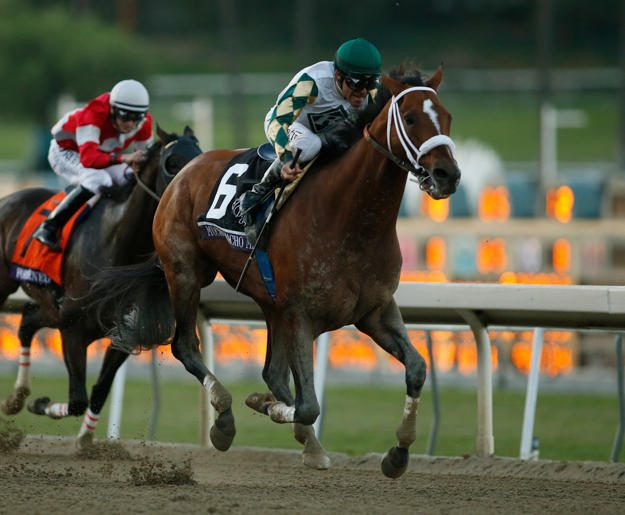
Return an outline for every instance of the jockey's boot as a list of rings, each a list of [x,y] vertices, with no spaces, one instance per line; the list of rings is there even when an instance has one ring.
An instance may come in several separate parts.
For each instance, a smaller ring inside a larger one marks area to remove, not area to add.
[[[250,243],[254,244],[257,239],[257,235],[261,228],[263,220],[256,220],[256,214],[262,202],[265,198],[274,188],[281,179],[281,171],[283,164],[279,158],[276,158],[267,171],[260,182],[254,185],[252,189],[243,194],[240,199],[240,208],[244,218],[245,224],[245,233]]]
[[[77,186],[65,197],[48,217],[44,220],[33,234],[32,237],[51,248],[52,251],[59,252],[62,251],[58,245],[60,237],[58,234],[70,219],[95,193],[81,186]]]

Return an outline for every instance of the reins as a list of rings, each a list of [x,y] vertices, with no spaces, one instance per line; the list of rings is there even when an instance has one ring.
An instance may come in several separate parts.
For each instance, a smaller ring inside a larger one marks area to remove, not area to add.
[[[133,165],[132,167],[133,173],[136,179],[139,186],[154,199],[158,202],[160,202],[161,198],[161,197],[152,190],[145,184],[139,176],[137,171],[135,167]]]
[[[368,130],[369,124],[363,128],[363,134],[366,140],[379,152],[405,170],[412,173],[420,179],[419,170],[425,170],[419,163],[420,158],[434,148],[444,145],[449,146],[452,156],[456,146],[450,137],[440,134],[434,136],[423,142],[419,148],[414,145],[408,136],[405,126],[401,117],[401,113],[397,102],[401,97],[410,92],[415,91],[429,91],[436,94],[435,90],[431,88],[423,86],[415,86],[405,90],[396,96],[392,96],[387,122],[387,142],[388,150],[378,143],[370,134]],[[399,140],[408,158],[409,162],[394,155],[391,148],[390,141],[392,126],[394,125]]]

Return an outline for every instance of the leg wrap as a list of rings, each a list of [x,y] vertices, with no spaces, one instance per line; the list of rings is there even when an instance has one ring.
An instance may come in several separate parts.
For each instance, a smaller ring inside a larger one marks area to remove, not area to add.
[[[99,419],[99,415],[92,412],[89,408],[86,413],[80,430],[77,438],[80,438],[86,434],[95,432]]]
[[[406,395],[406,400],[402,422],[395,432],[398,440],[398,447],[403,448],[408,448],[416,440],[416,419],[420,397],[414,398]]]
[[[45,409],[45,414],[51,418],[56,419],[62,418],[68,416],[68,403],[50,403]]]
[[[15,389],[22,387],[30,387],[30,369],[31,351],[30,347],[21,347],[20,357],[19,362],[19,366],[17,379],[15,385]]]

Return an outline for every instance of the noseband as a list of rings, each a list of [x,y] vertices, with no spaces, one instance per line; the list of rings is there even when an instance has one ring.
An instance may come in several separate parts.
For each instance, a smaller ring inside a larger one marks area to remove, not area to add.
[[[444,145],[448,146],[452,155],[456,146],[450,137],[439,134],[434,136],[423,142],[419,148],[414,145],[408,136],[397,101],[406,94],[415,91],[429,91],[436,94],[434,89],[423,86],[415,86],[402,91],[397,96],[393,95],[391,100],[387,122],[387,142],[388,150],[375,141],[368,131],[368,124],[363,131],[364,137],[378,151],[401,167],[415,176],[420,187],[424,191],[431,191],[434,186],[425,170],[419,163],[420,158],[436,147]],[[407,156],[409,163],[393,154],[390,143],[391,131],[394,124],[399,140]]]

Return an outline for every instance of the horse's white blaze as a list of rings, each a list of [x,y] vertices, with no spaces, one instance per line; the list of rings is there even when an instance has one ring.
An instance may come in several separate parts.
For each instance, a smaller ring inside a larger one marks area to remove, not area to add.
[[[271,419],[276,422],[281,423],[290,423],[294,422],[295,406],[288,406],[281,402],[277,402],[272,404],[268,409],[268,413]]]
[[[440,126],[438,118],[438,114],[434,108],[433,103],[431,99],[425,99],[423,106],[423,110],[430,118],[432,122],[436,128],[439,135],[441,133]]]

